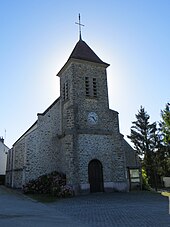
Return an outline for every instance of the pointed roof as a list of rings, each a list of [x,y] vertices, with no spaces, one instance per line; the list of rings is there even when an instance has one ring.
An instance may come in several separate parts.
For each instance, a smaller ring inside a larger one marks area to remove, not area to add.
[[[59,78],[64,69],[69,63],[70,61],[75,59],[78,60],[84,60],[90,62],[102,64],[104,67],[108,67],[110,65],[106,63],[101,60],[94,52],[81,38],[80,36],[80,40],[77,43],[72,52],[70,56],[65,64],[57,74],[58,77],[59,75]]]
[[[87,44],[81,39],[77,42],[77,43],[72,52],[69,58],[69,59],[74,58],[72,59],[77,59],[84,60],[96,63],[104,64],[108,66],[110,65],[106,63],[101,60]]]

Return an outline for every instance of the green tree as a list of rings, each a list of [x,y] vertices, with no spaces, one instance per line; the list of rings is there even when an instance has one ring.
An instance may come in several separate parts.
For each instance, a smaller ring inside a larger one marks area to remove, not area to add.
[[[133,125],[131,128],[131,132],[130,136],[127,137],[130,139],[134,145],[134,147],[138,154],[140,156],[149,154],[154,149],[155,145],[155,133],[157,129],[156,127],[156,123],[151,124],[149,123],[149,119],[150,117],[142,106],[141,105],[139,112],[138,110],[138,114],[135,115],[137,119],[137,121],[133,121],[132,123]]]
[[[155,160],[157,172],[158,180],[161,185],[161,177],[166,176],[170,176],[170,147],[168,146],[166,146],[161,142],[162,143],[158,143],[157,150],[155,154]]]
[[[164,110],[161,110],[161,115],[162,119],[160,122],[159,137],[158,152],[159,158],[157,158],[157,159],[159,163],[160,169],[159,167],[159,172],[161,172],[162,176],[170,176],[170,103],[167,103]]]
[[[131,128],[131,133],[128,137],[132,142],[134,145],[134,147],[140,157],[142,157],[142,164],[146,171],[148,178],[150,184],[153,185],[155,184],[155,167],[154,162],[155,154],[155,150],[157,139],[157,133],[156,135],[157,129],[156,124],[155,122],[151,124],[149,122],[150,117],[145,110],[141,105],[139,112],[138,110],[138,114],[135,115],[137,120],[131,123],[134,125]]]
[[[162,122],[161,120],[160,125],[161,128],[160,129],[162,133],[164,143],[169,146],[170,146],[170,103],[167,103],[164,110],[161,111]]]

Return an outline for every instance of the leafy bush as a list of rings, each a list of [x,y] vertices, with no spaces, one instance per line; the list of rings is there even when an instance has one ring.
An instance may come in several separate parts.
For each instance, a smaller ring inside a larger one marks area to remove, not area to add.
[[[55,171],[49,174],[43,175],[41,176],[37,179],[29,181],[27,184],[23,185],[23,192],[26,194],[48,194],[59,197],[69,197],[75,195],[71,186],[66,185],[66,175]]]
[[[144,168],[142,168],[142,189],[145,190],[150,190],[151,188],[148,182],[148,179],[147,174]]]

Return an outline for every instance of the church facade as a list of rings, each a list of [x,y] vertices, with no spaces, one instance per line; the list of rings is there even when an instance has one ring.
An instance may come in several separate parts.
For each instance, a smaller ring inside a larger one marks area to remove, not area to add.
[[[44,174],[56,171],[66,174],[66,178],[67,184],[73,187],[75,193],[86,192],[111,191],[127,191],[129,187],[128,184],[128,174],[127,169],[129,166],[138,168],[138,164],[135,152],[125,140],[119,130],[119,125],[118,114],[116,111],[109,109],[107,78],[107,74],[106,70],[109,65],[101,60],[87,44],[80,38],[72,52],[68,60],[57,75],[60,79],[60,97],[42,113],[37,114],[38,118],[36,122],[15,142],[12,148],[8,153],[6,176],[6,185],[15,188],[20,188],[26,183],[33,179],[35,179]]]

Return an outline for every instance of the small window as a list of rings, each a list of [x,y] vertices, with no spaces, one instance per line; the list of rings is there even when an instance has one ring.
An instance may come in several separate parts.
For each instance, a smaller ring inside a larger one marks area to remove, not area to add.
[[[68,82],[66,82],[65,85],[65,99],[68,99]]]
[[[85,92],[86,96],[91,97],[95,97],[96,99],[97,95],[97,79],[95,78],[85,77]]]
[[[63,92],[62,90],[63,94],[63,100],[65,100],[65,84],[63,84]]]
[[[90,90],[89,81],[89,77],[85,77],[85,88],[86,96],[89,96],[90,94]]]
[[[93,96],[96,97],[97,97],[97,82],[96,78],[93,78]]]
[[[69,93],[68,88],[68,82],[65,82],[63,85],[62,94],[63,92],[63,99],[64,101],[68,99],[69,98],[69,94],[68,91]]]

